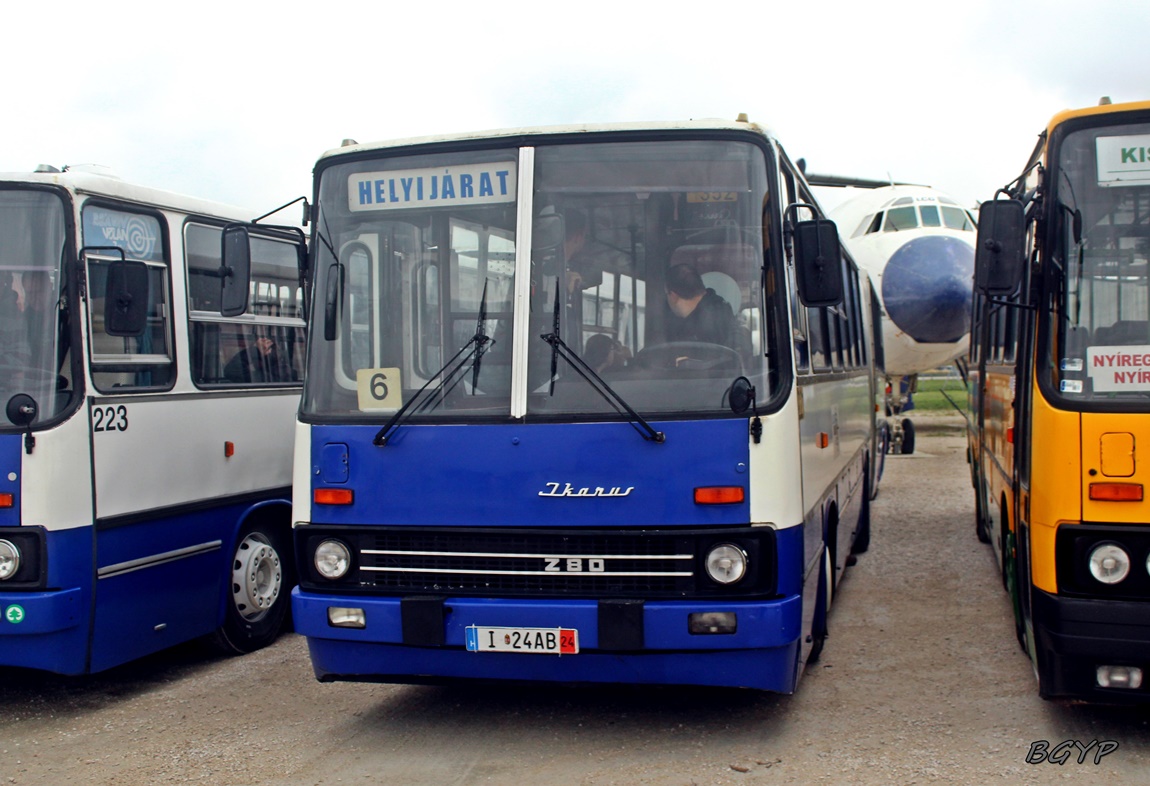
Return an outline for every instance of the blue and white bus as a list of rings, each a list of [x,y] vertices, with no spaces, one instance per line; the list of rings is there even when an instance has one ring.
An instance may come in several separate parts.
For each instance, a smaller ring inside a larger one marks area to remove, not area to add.
[[[742,120],[525,129],[342,147],[317,162],[311,250],[315,303],[296,449],[293,518],[299,583],[292,604],[296,630],[306,636],[317,679],[422,683],[472,679],[739,686],[789,693],[825,638],[834,585],[854,552],[866,549],[875,452],[874,298],[799,173],[769,133]]]
[[[272,642],[286,619],[294,573],[290,550],[291,448],[302,375],[305,328],[299,232],[252,226],[250,270],[222,269],[222,236],[227,225],[252,219],[251,215],[208,202],[132,185],[102,173],[43,167],[35,173],[0,175],[0,479],[0,667],[30,667],[70,675],[99,671],[209,633],[228,651],[245,652]]]

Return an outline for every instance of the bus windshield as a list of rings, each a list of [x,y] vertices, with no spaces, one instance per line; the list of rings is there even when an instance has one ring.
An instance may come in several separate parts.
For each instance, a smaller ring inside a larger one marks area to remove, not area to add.
[[[1066,135],[1048,175],[1056,180],[1051,190],[1056,195],[1052,218],[1056,231],[1054,277],[1056,281],[1050,363],[1058,392],[1073,401],[1150,401],[1150,179],[1147,158],[1150,151],[1150,123],[1080,130]]]
[[[615,417],[617,408],[591,381],[599,378],[640,414],[662,416],[729,413],[724,396],[735,378],[748,375],[766,401],[768,365],[780,363],[779,331],[764,318],[764,209],[768,199],[763,151],[753,144],[719,139],[550,143],[531,148],[383,157],[332,165],[321,173],[316,250],[316,331],[310,352],[303,407],[304,414],[372,417],[390,414],[419,396],[412,418]],[[518,240],[529,229],[532,238],[528,254]]]
[[[36,423],[53,417],[69,400],[71,370],[65,361],[68,349],[67,310],[61,294],[63,285],[61,268],[66,234],[64,205],[60,198],[51,192],[40,190],[2,189],[0,193],[0,349],[0,406],[6,407],[14,395],[25,394],[34,400],[37,410]],[[0,417],[0,428],[13,427],[7,417]]]

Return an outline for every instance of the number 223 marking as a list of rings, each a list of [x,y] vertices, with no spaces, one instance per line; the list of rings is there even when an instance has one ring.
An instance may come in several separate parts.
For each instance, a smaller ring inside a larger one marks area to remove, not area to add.
[[[117,407],[110,406],[93,408],[93,433],[105,432],[126,431],[129,424],[125,405],[121,405]]]

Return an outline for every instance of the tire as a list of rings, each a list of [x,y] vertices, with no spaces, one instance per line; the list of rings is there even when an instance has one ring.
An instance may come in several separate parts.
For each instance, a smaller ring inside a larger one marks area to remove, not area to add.
[[[1005,503],[1001,506],[1000,521],[1001,577],[1003,589],[1010,593],[1012,581],[1011,572],[1013,561],[1011,554],[1013,539],[1009,529],[1008,515]]]
[[[890,433],[888,424],[884,422],[879,426],[879,434],[876,458],[877,466],[874,478],[874,482],[871,489],[871,500],[877,499],[881,485],[881,481],[885,468],[885,456],[890,450]]]
[[[1017,532],[1009,536],[1010,544],[1010,571],[1011,597],[1014,616],[1016,638],[1023,652],[1029,654],[1022,599],[1022,595],[1029,592],[1029,579],[1027,575],[1027,560],[1023,555],[1023,550],[1018,543]]]
[[[870,502],[873,497],[870,490],[871,484],[869,470],[869,464],[864,469],[864,482],[865,486],[862,496],[862,505],[860,513],[860,522],[856,532],[854,541],[851,547],[851,555],[862,554],[868,550],[871,537],[871,525]]]
[[[228,654],[244,654],[266,647],[276,639],[284,626],[290,605],[290,590],[294,583],[290,551],[286,550],[283,538],[268,523],[256,521],[241,528],[225,579],[227,590],[225,620],[215,635],[217,646]]]
[[[987,544],[991,542],[982,491],[980,485],[980,483],[976,477],[974,481],[975,497],[975,529],[977,538],[980,543]]]
[[[829,549],[824,546],[824,558],[816,604],[821,600],[822,618],[821,629],[817,612],[814,623],[817,629],[811,633],[812,647],[807,659],[807,664],[813,664],[818,661],[824,648],[828,634],[830,601],[833,593],[832,580],[834,570]]]
[[[900,452],[904,455],[909,455],[914,453],[915,445],[915,431],[913,422],[909,419],[902,420],[903,438]]]

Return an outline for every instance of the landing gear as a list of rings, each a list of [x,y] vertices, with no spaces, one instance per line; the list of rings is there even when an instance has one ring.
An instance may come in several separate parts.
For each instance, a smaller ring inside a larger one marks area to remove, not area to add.
[[[913,408],[912,395],[917,390],[917,376],[888,379],[886,390],[886,413],[891,418],[889,452],[893,454],[912,455],[915,447],[915,430],[913,422],[908,418],[899,418],[903,411]]]

